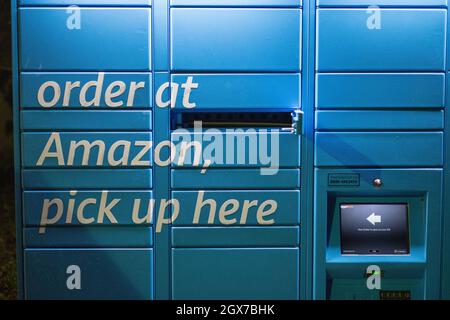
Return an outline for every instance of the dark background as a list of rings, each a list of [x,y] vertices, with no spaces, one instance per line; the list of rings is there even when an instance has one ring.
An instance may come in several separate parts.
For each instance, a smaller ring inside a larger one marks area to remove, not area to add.
[[[13,152],[12,131],[13,127],[12,122],[12,92],[11,69],[11,29],[10,6],[10,0],[0,0],[0,300],[16,298],[16,275],[15,252],[15,234],[14,213]]]

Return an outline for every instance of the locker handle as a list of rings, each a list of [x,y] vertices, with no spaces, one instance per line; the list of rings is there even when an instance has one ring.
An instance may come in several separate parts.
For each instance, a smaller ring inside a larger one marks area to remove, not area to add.
[[[291,127],[283,128],[281,130],[286,132],[290,132],[297,135],[301,135],[303,132],[303,111],[299,110],[296,110],[292,112],[292,123]]]
[[[293,129],[293,133],[298,135],[302,135],[303,133],[303,111],[299,110],[294,110],[293,113],[292,117],[293,121],[292,127]]]

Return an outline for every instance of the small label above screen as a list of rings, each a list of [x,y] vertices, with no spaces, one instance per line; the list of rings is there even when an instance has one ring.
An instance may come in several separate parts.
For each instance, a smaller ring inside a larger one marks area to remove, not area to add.
[[[341,228],[341,254],[378,255],[376,254],[387,255],[402,255],[409,254],[408,204],[347,204],[340,204]]]

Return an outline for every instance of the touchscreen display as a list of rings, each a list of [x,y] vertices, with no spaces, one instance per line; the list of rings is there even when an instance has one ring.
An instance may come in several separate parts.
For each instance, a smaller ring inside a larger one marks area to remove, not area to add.
[[[342,254],[365,254],[369,255],[374,254],[409,254],[408,204],[348,204],[340,204],[341,234],[341,250]]]

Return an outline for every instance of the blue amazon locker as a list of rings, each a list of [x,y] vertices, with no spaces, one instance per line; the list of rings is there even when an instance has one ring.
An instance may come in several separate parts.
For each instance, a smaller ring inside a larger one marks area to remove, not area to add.
[[[12,0],[13,58],[18,281],[20,299],[262,299],[266,300],[346,299],[450,299],[450,146],[448,106],[448,0]]]

